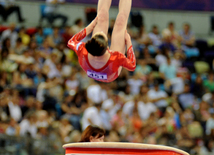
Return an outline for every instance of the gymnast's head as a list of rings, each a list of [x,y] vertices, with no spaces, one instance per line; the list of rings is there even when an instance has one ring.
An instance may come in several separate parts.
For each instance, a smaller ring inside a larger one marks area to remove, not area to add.
[[[104,140],[105,130],[97,126],[91,125],[90,125],[83,131],[80,142],[104,142]]]
[[[90,40],[86,42],[85,47],[90,54],[94,56],[103,56],[101,55],[105,54],[106,51],[108,46],[108,39],[106,35],[102,32],[98,32],[94,34]]]

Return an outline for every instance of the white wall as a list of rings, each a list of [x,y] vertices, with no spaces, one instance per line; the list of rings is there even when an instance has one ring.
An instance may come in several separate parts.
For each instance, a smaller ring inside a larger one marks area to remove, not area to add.
[[[179,30],[182,28],[182,23],[187,22],[191,24],[193,30],[198,37],[202,37],[207,36],[210,30],[210,16],[214,13],[208,12],[198,12],[176,11],[170,11],[154,10],[150,10],[136,9],[137,11],[141,11],[144,17],[144,21],[146,26],[146,29],[149,30],[153,24],[157,24],[160,29],[164,29],[169,21],[174,21],[176,25],[176,29]],[[38,24],[39,19],[40,15],[40,8],[39,6],[45,3],[37,2],[32,2],[20,1],[22,2],[17,2],[21,7],[23,16],[27,19],[26,25],[29,27],[30,26],[37,26]],[[60,6],[58,11],[68,16],[69,18],[68,24],[72,25],[75,19],[80,17],[84,19],[85,19],[84,8],[88,6],[86,4],[85,6],[81,5],[68,3]],[[110,11],[110,18],[115,18],[117,14],[118,10],[117,7],[112,7]],[[16,21],[15,15],[14,14],[9,17],[9,22]],[[97,6],[91,5],[92,7],[96,7]],[[135,10],[134,7],[133,10]]]

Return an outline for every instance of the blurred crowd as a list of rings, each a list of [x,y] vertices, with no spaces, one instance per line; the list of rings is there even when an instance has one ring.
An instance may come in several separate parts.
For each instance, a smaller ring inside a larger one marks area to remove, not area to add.
[[[214,153],[214,75],[212,62],[206,62],[201,55],[201,51],[196,46],[196,39],[191,29],[191,25],[185,23],[182,28],[176,28],[174,22],[169,22],[164,30],[159,30],[158,25],[151,27],[151,31],[147,32],[145,26],[136,27],[130,23],[127,29],[131,36],[135,53],[137,60],[137,66],[135,72],[129,72],[124,69],[121,73],[117,80],[111,83],[101,83],[87,77],[85,73],[78,64],[78,60],[75,52],[67,48],[67,42],[72,36],[85,27],[83,19],[77,19],[72,26],[58,27],[40,27],[32,28],[18,27],[14,24],[0,27],[0,133],[12,136],[27,136],[35,139],[48,140],[64,143],[77,142],[80,140],[81,132],[90,124],[98,125],[106,130],[105,141],[114,142],[126,142],[167,145],[182,149],[194,155],[210,155]],[[109,44],[111,44],[110,39],[115,19],[111,19],[109,29]],[[185,64],[189,62],[194,62],[194,66],[189,67]],[[83,41],[87,41],[87,36]]]

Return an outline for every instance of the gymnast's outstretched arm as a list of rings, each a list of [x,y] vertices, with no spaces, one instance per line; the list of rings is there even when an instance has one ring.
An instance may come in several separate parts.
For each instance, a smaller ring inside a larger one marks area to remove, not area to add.
[[[85,38],[85,37],[91,33],[96,25],[97,21],[98,18],[96,17],[88,26],[78,33],[76,34],[69,40],[67,45],[70,49],[74,50],[77,54],[78,55],[77,51],[77,47],[81,44],[79,44],[81,40]]]
[[[128,70],[130,71],[134,71],[136,67],[136,60],[132,45],[131,38],[129,34],[128,34],[126,30],[125,37],[125,43],[128,50],[127,51],[127,59],[121,52],[121,57],[120,61],[121,65],[122,66]]]

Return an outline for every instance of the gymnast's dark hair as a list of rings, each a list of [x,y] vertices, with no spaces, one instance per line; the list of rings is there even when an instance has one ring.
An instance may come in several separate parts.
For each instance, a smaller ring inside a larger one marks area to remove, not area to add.
[[[106,52],[108,44],[103,35],[97,34],[99,35],[96,35],[93,37],[87,42],[86,41],[85,47],[90,54],[94,56],[101,56]]]
[[[97,126],[91,125],[90,125],[83,131],[80,142],[90,142],[90,137],[92,137],[90,136],[95,137],[99,138],[105,135],[105,130]]]

